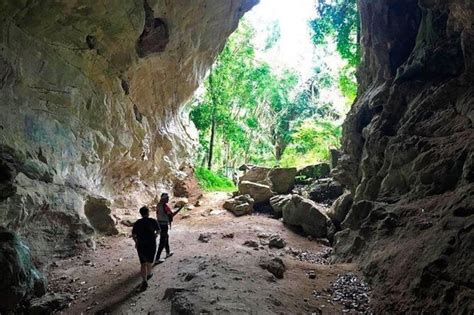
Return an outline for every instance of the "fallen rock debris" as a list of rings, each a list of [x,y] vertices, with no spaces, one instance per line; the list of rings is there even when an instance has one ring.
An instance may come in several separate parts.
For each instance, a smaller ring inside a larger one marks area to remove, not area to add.
[[[314,252],[304,251],[292,248],[287,248],[287,252],[300,261],[304,261],[309,262],[314,264],[329,265],[330,263],[329,258],[333,252],[333,248],[326,248],[319,252],[313,253]]]
[[[362,314],[373,314],[369,305],[369,300],[370,290],[367,284],[352,273],[348,273],[343,275],[338,276],[337,280],[330,285],[328,291],[331,295],[331,300],[336,303],[343,305],[346,312],[349,310],[354,310]]]

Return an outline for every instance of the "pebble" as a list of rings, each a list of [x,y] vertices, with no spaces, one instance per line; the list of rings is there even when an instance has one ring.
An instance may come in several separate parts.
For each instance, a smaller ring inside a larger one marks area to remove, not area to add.
[[[328,265],[330,264],[329,259],[330,255],[332,254],[333,250],[332,248],[327,248],[319,252],[313,253],[314,252],[296,250],[298,249],[296,249],[290,248],[286,251],[300,261],[304,261],[309,262],[315,264]]]
[[[369,306],[369,296],[370,290],[367,284],[352,273],[348,273],[338,277],[336,281],[330,285],[328,291],[331,295],[331,300],[328,302],[336,302],[344,306],[344,309],[354,310],[362,314],[373,314]]]

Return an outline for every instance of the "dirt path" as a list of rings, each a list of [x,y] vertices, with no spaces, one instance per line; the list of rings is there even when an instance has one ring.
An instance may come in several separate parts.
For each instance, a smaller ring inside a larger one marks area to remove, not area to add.
[[[332,301],[327,290],[339,275],[354,271],[354,265],[327,265],[301,261],[288,248],[317,253],[327,250],[327,247],[318,242],[296,234],[284,227],[281,221],[260,215],[247,216],[238,218],[221,209],[222,201],[228,197],[221,192],[206,195],[201,206],[179,216],[170,233],[170,244],[175,255],[154,268],[154,276],[147,291],[138,294],[136,290],[140,283],[138,259],[131,239],[125,235],[99,239],[96,251],[79,256],[59,261],[50,273],[51,287],[56,290],[73,294],[75,298],[64,314],[171,314],[172,299],[163,299],[166,293],[180,292],[173,305],[174,309],[194,308],[205,314],[338,314],[343,313],[341,305]],[[260,257],[278,257],[282,259],[287,269],[283,279],[277,279],[267,271],[258,266]],[[263,234],[280,234],[288,243],[285,249],[269,248]],[[200,233],[211,233],[209,242],[205,243],[198,240]],[[254,248],[243,245],[247,241],[256,241],[261,246]],[[315,278],[311,280],[308,275],[314,272]],[[233,238],[223,236],[233,232]],[[130,234],[130,228],[124,228],[126,232]]]

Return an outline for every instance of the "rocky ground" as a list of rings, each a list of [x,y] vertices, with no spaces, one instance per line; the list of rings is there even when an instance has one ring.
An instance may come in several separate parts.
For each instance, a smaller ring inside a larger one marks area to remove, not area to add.
[[[323,242],[296,234],[285,227],[282,222],[263,215],[236,217],[221,208],[228,194],[214,193],[205,196],[201,206],[180,214],[171,230],[170,239],[174,256],[154,268],[154,274],[147,291],[140,293],[136,290],[140,283],[138,272],[139,266],[132,240],[128,236],[131,228],[121,225],[121,235],[99,239],[95,251],[56,262],[51,265],[49,290],[69,294],[72,299],[68,306],[62,313],[67,314],[196,314],[336,314],[340,313],[371,314],[368,304],[370,290],[361,280],[354,264],[330,264],[328,259],[331,249]]]

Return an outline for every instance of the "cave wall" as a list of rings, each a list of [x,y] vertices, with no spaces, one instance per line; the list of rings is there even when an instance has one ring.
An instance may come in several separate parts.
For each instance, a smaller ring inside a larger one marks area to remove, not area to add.
[[[85,202],[90,196],[108,199],[114,207],[137,207],[163,190],[170,190],[174,183],[186,175],[181,171],[189,164],[190,150],[195,142],[195,135],[182,111],[183,105],[189,98],[240,19],[257,1],[253,0],[224,1],[220,0],[139,0],[125,1],[83,0],[65,1],[8,0],[0,2],[0,223],[14,229],[28,240],[35,256],[40,257],[66,253],[90,243],[89,238],[94,232],[84,213]]]
[[[335,247],[338,261],[358,261],[374,287],[375,312],[415,312],[467,314],[474,309],[474,128],[474,2],[461,0],[373,0],[359,0],[363,60],[358,72],[360,86],[358,96],[344,124],[343,147],[345,152],[334,175],[350,187],[354,198],[354,204],[342,225],[344,229],[336,235]]]

